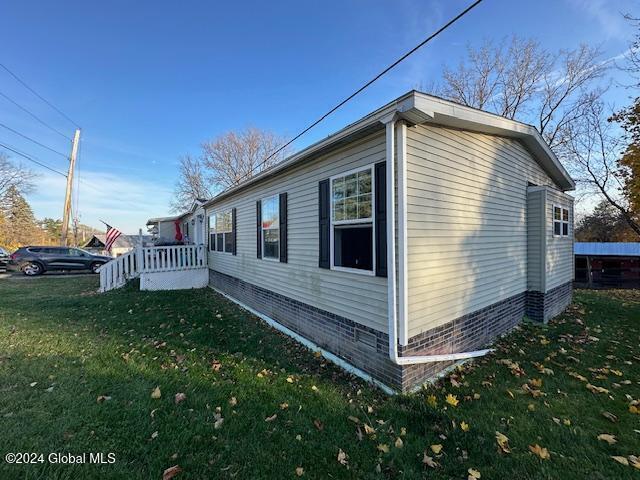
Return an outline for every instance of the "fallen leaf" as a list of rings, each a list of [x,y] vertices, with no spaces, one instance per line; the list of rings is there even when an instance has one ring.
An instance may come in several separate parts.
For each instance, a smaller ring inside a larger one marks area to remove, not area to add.
[[[448,394],[445,400],[448,404],[454,407],[458,405],[459,401],[456,395]]]
[[[296,475],[299,477],[303,476],[304,474],[304,468],[302,467],[297,467],[295,470]]]
[[[364,428],[365,432],[367,435],[371,435],[375,433],[375,429],[369,425],[368,424],[364,424]]]
[[[529,449],[532,453],[536,455],[541,459],[545,460],[546,459],[550,459],[550,455],[547,449],[538,445],[539,444],[534,444],[536,445],[529,445]]]
[[[178,465],[175,465],[171,467],[166,469],[163,473],[163,475],[162,480],[170,480],[180,473],[182,472],[182,468]]]
[[[319,420],[317,419],[313,421],[314,424],[317,429],[317,430],[322,431],[324,427],[323,423]]]
[[[113,398],[110,396],[101,395],[97,397],[97,403],[102,403],[106,401],[109,401]]]
[[[640,458],[634,455],[630,455],[628,458],[629,461],[632,466],[637,469],[640,469]]]
[[[265,422],[271,422],[277,419],[277,414],[273,414],[273,415],[266,418],[265,417]]]
[[[161,392],[159,387],[157,387],[152,391],[151,396],[151,398],[156,399],[162,398],[161,397]]]
[[[623,465],[628,466],[629,466],[629,462],[627,458],[622,456],[612,456],[611,458],[615,460],[617,462]]]
[[[236,397],[232,396],[228,401],[229,405],[233,407],[237,405],[237,401]]]
[[[288,376],[286,380],[289,383],[294,383],[294,381],[293,377],[289,376]]]
[[[598,440],[607,442],[610,445],[617,443],[616,437],[614,435],[608,434],[599,434],[597,437]]]
[[[595,386],[589,383],[586,386],[587,389],[594,393],[601,393],[608,394],[609,392],[610,391],[602,387]]]
[[[433,408],[435,408],[437,405],[437,400],[435,395],[429,395],[426,399],[426,403]]]
[[[609,420],[613,423],[617,422],[618,418],[616,415],[610,412],[606,411],[604,411],[603,413],[602,411],[602,416]]]
[[[443,445],[441,444],[434,444],[430,446],[430,447],[434,454],[438,455],[442,450],[443,449]]]
[[[348,457],[346,453],[340,449],[339,450],[337,457],[338,462],[343,465],[347,465],[348,463]]]
[[[501,452],[509,454],[510,452],[511,454],[510,446],[509,448],[508,441],[509,441],[508,437],[501,433],[496,431],[495,434],[497,443]]]
[[[402,439],[399,437],[398,436],[395,442],[395,447],[398,448],[403,448],[404,445]]]
[[[214,415],[214,429],[219,429],[221,428],[224,421],[224,419],[219,412]]]
[[[216,372],[220,370],[222,366],[221,362],[217,360],[213,360],[211,364],[211,366],[212,370]]]
[[[436,468],[440,465],[438,463],[434,461],[432,457],[428,456],[426,451],[425,450],[423,457],[422,463],[432,468]]]
[[[186,400],[186,394],[180,392],[175,394],[174,401],[176,405],[179,404],[185,400]]]
[[[279,405],[282,410],[288,409],[289,405],[288,403],[284,402]]]
[[[475,480],[481,478],[481,475],[479,471],[472,468],[469,468],[468,471],[468,480]]]
[[[352,421],[354,423],[359,424],[360,422],[360,421],[357,417],[353,416],[348,416],[348,420]]]
[[[158,431],[154,431],[151,435],[151,439],[153,439],[157,438],[159,433]]]
[[[389,451],[389,446],[386,444],[378,444],[376,449],[384,453],[388,453]]]
[[[465,432],[469,431],[470,427],[469,424],[463,421],[460,424],[460,426],[461,430]]]

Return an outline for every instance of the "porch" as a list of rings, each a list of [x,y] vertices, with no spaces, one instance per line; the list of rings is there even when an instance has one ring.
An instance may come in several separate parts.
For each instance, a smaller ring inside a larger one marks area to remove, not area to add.
[[[112,260],[100,267],[100,293],[123,287],[130,280],[140,277],[140,290],[165,290],[201,288],[208,284],[208,275],[206,249],[204,245],[184,245],[149,247],[143,247],[139,245],[134,249]]]

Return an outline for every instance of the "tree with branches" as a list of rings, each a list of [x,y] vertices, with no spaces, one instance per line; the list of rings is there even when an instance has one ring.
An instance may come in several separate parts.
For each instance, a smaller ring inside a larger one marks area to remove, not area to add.
[[[289,150],[285,149],[273,155],[280,145],[286,143],[286,139],[278,136],[274,133],[254,128],[248,128],[239,132],[229,132],[202,144],[200,156],[196,158],[189,155],[182,157],[180,161],[179,178],[175,188],[176,198],[172,205],[173,211],[181,211],[187,209],[196,198],[209,198],[217,192],[236,185],[256,174],[282,161],[288,154]]]

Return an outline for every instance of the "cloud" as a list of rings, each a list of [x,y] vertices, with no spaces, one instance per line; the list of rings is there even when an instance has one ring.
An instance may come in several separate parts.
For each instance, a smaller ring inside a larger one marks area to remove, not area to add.
[[[172,193],[169,187],[159,183],[155,183],[151,180],[126,178],[112,173],[85,170],[81,172],[78,194],[78,201],[79,222],[93,226],[102,228],[101,219],[127,233],[132,234],[143,228],[148,218],[167,214]],[[36,180],[37,190],[28,197],[37,218],[49,217],[61,218],[66,184],[65,178],[51,173],[43,173]]]
[[[603,32],[607,38],[612,38],[620,40],[628,40],[629,25],[623,17],[623,14],[630,12],[636,8],[631,1],[623,0],[616,2],[609,0],[568,0],[568,3],[578,11],[586,14],[598,22]]]

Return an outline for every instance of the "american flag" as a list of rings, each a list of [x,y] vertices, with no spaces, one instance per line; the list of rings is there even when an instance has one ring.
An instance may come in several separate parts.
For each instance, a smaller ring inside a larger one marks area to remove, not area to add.
[[[106,238],[105,249],[110,252],[113,244],[118,238],[122,233],[117,229],[105,223],[106,227],[107,227]]]

